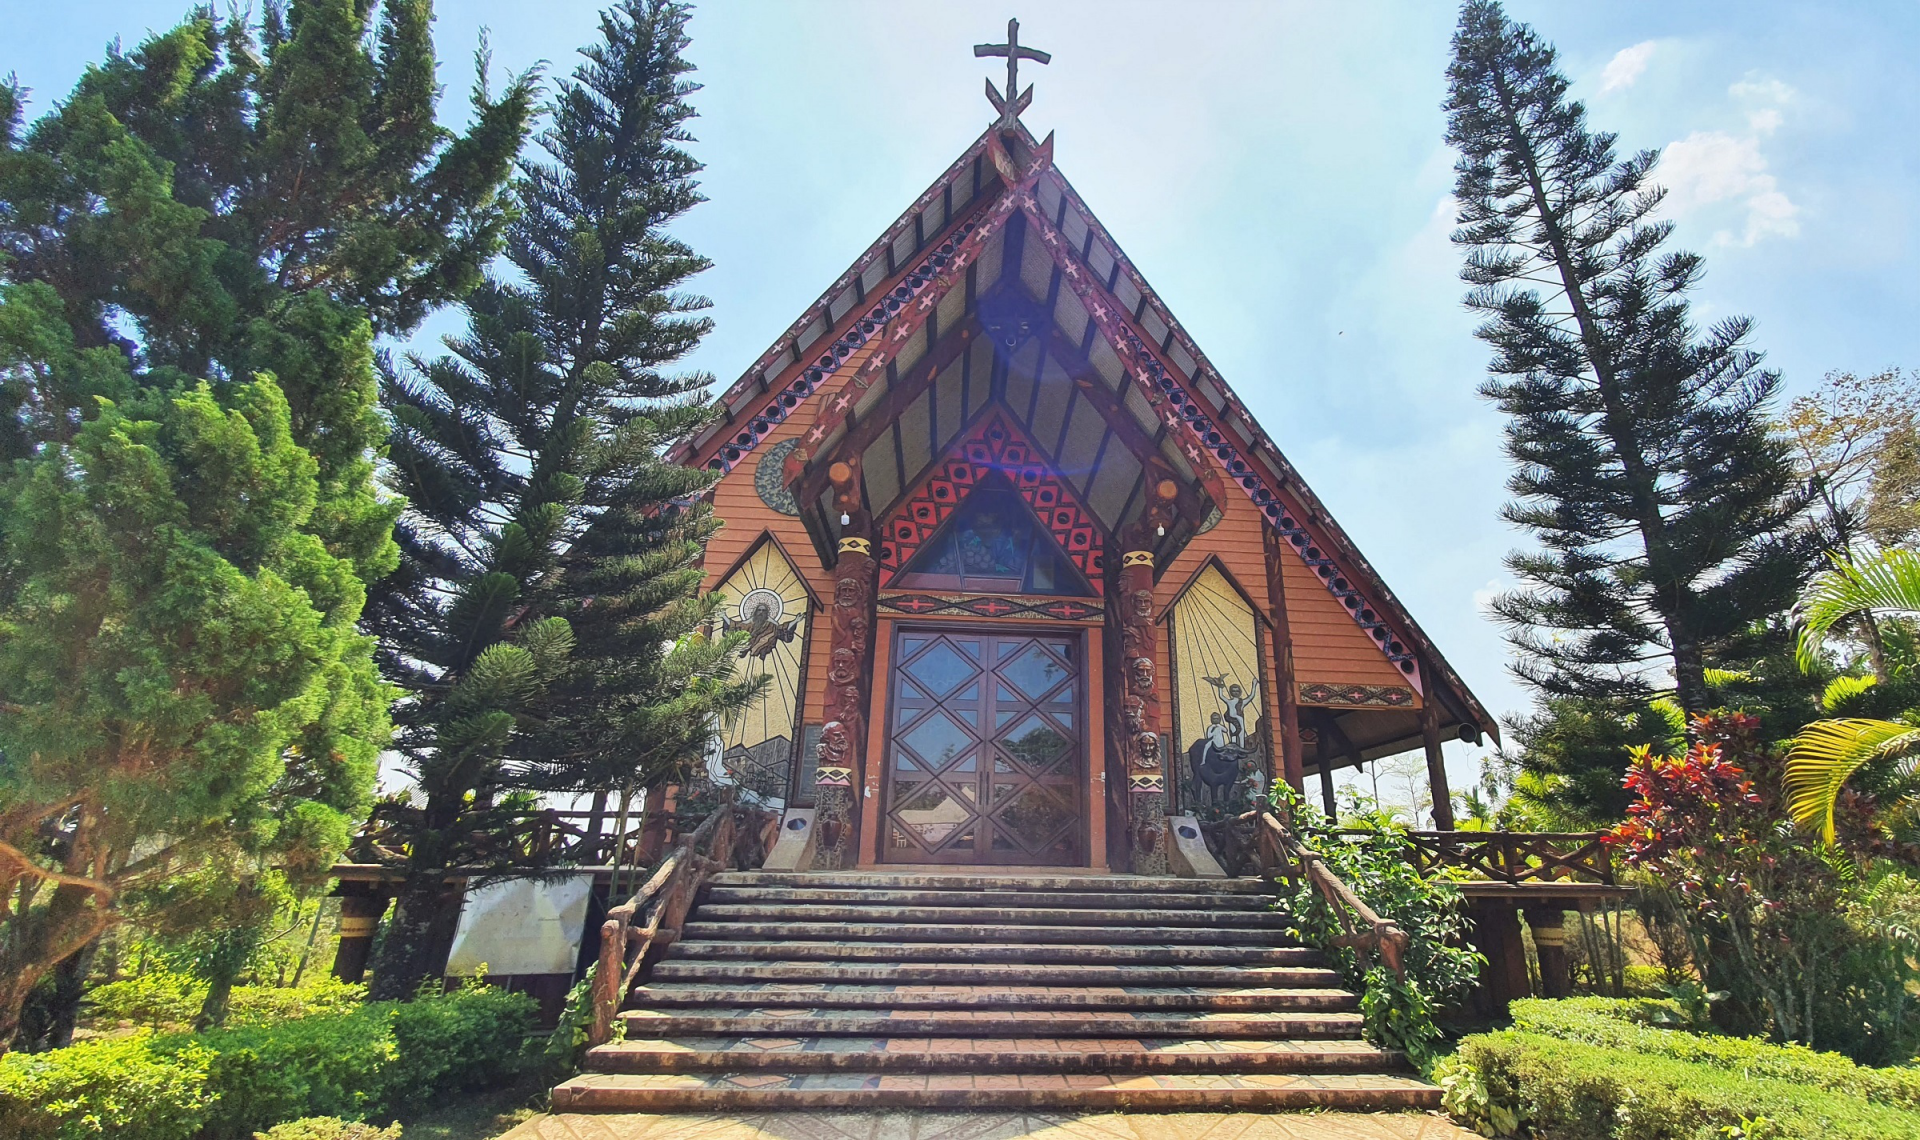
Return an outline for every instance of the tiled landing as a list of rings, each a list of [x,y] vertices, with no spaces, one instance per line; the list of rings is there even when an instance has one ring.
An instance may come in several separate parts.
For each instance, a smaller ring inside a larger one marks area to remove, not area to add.
[[[1054,1113],[860,1112],[810,1111],[789,1113],[745,1114],[556,1113],[529,1120],[498,1140],[1476,1140],[1476,1135],[1429,1113],[1368,1113],[1326,1112],[1291,1114],[1198,1112],[1171,1114],[1141,1113],[1079,1115]]]

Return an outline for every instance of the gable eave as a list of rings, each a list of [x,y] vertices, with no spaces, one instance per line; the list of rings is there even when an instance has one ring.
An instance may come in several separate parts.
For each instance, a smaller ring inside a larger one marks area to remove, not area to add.
[[[888,269],[873,291],[894,287],[926,250],[937,245],[943,237],[1003,187],[990,165],[985,164],[987,133],[983,132],[930,185],[717,399],[725,418],[667,451],[668,461],[698,466],[706,463],[725,441],[732,424],[755,413],[755,405],[773,398],[786,374],[802,366],[814,345],[831,344],[860,320],[867,306],[857,295],[836,318],[833,309],[897,244],[936,201],[940,201],[965,178],[977,177],[978,187],[969,186],[966,201],[953,205],[933,232],[921,233],[905,261]],[[819,335],[806,336],[818,326]]]
[[[1376,607],[1389,613],[1405,638],[1416,647],[1418,658],[1466,708],[1457,711],[1498,742],[1499,725],[1297,470],[1194,341],[1057,166],[1050,166],[1040,178],[1053,186],[1061,199],[1060,218],[1070,209],[1089,232],[1081,256],[1091,252],[1092,243],[1101,242],[1115,266],[1105,282],[1095,277],[1094,284],[1114,298],[1116,310],[1168,370],[1189,386],[1190,394],[1211,405],[1215,420],[1223,420],[1241,435],[1242,451],[1267,467],[1280,493],[1290,495],[1351,576],[1364,584]],[[1131,307],[1113,290],[1123,278],[1141,299]],[[1145,322],[1150,312],[1166,330],[1157,339]],[[1216,400],[1201,388],[1207,382],[1219,388]],[[1193,363],[1187,368],[1173,351],[1176,347]]]

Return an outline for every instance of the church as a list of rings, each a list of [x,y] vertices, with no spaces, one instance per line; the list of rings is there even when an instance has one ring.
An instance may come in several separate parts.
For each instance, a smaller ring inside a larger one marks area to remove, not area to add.
[[[724,526],[705,549],[706,584],[723,598],[722,626],[746,630],[746,669],[772,677],[762,703],[726,728],[706,768],[808,835],[794,869],[1015,865],[1165,874],[1170,862],[1169,816],[1205,825],[1239,813],[1277,777],[1331,805],[1335,769],[1418,748],[1427,753],[1436,828],[1452,828],[1440,741],[1497,736],[1497,725],[1055,165],[1053,136],[1038,142],[1019,120],[1018,62],[1045,59],[1014,36],[982,52],[1010,55],[1006,96],[987,85],[999,116],[720,397],[721,418],[671,457],[718,473],[711,500]]]

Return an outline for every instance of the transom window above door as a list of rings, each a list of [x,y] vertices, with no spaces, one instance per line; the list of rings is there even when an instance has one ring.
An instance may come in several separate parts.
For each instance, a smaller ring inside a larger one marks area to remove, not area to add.
[[[1094,596],[1094,590],[1003,474],[993,472],[980,479],[957,510],[913,557],[892,584],[909,588],[1016,594]]]

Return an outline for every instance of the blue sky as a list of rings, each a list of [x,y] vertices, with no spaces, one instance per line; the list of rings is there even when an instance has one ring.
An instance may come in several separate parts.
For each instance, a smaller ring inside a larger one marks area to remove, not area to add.
[[[681,230],[716,266],[700,280],[718,326],[692,363],[730,382],[980,132],[989,116],[980,81],[1002,64],[971,58],[970,44],[1002,40],[1008,14],[1022,18],[1022,41],[1055,53],[1051,66],[1025,68],[1037,88],[1029,125],[1057,133],[1057,163],[1484,701],[1498,714],[1525,709],[1528,697],[1505,673],[1506,647],[1480,606],[1504,581],[1500,557],[1520,539],[1497,519],[1506,473],[1498,414],[1474,394],[1488,359],[1460,302],[1441,101],[1454,8],[1442,3],[1024,2],[1017,4],[717,0],[699,7],[691,27],[702,117],[695,125],[708,198]],[[1695,302],[1702,320],[1744,313],[1791,395],[1830,371],[1920,366],[1916,234],[1920,157],[1911,126],[1920,116],[1920,6],[1903,3],[1533,3],[1508,6],[1555,44],[1596,126],[1620,133],[1622,148],[1660,147],[1679,243],[1707,255],[1708,274]],[[5,2],[0,64],[34,91],[30,115],[60,96],[116,34],[129,44],[176,19],[185,2]],[[442,0],[438,30],[449,121],[460,121],[480,28],[490,28],[496,74],[544,61],[564,72],[597,29],[594,3]],[[1472,778],[1473,750],[1456,745],[1454,786]]]

